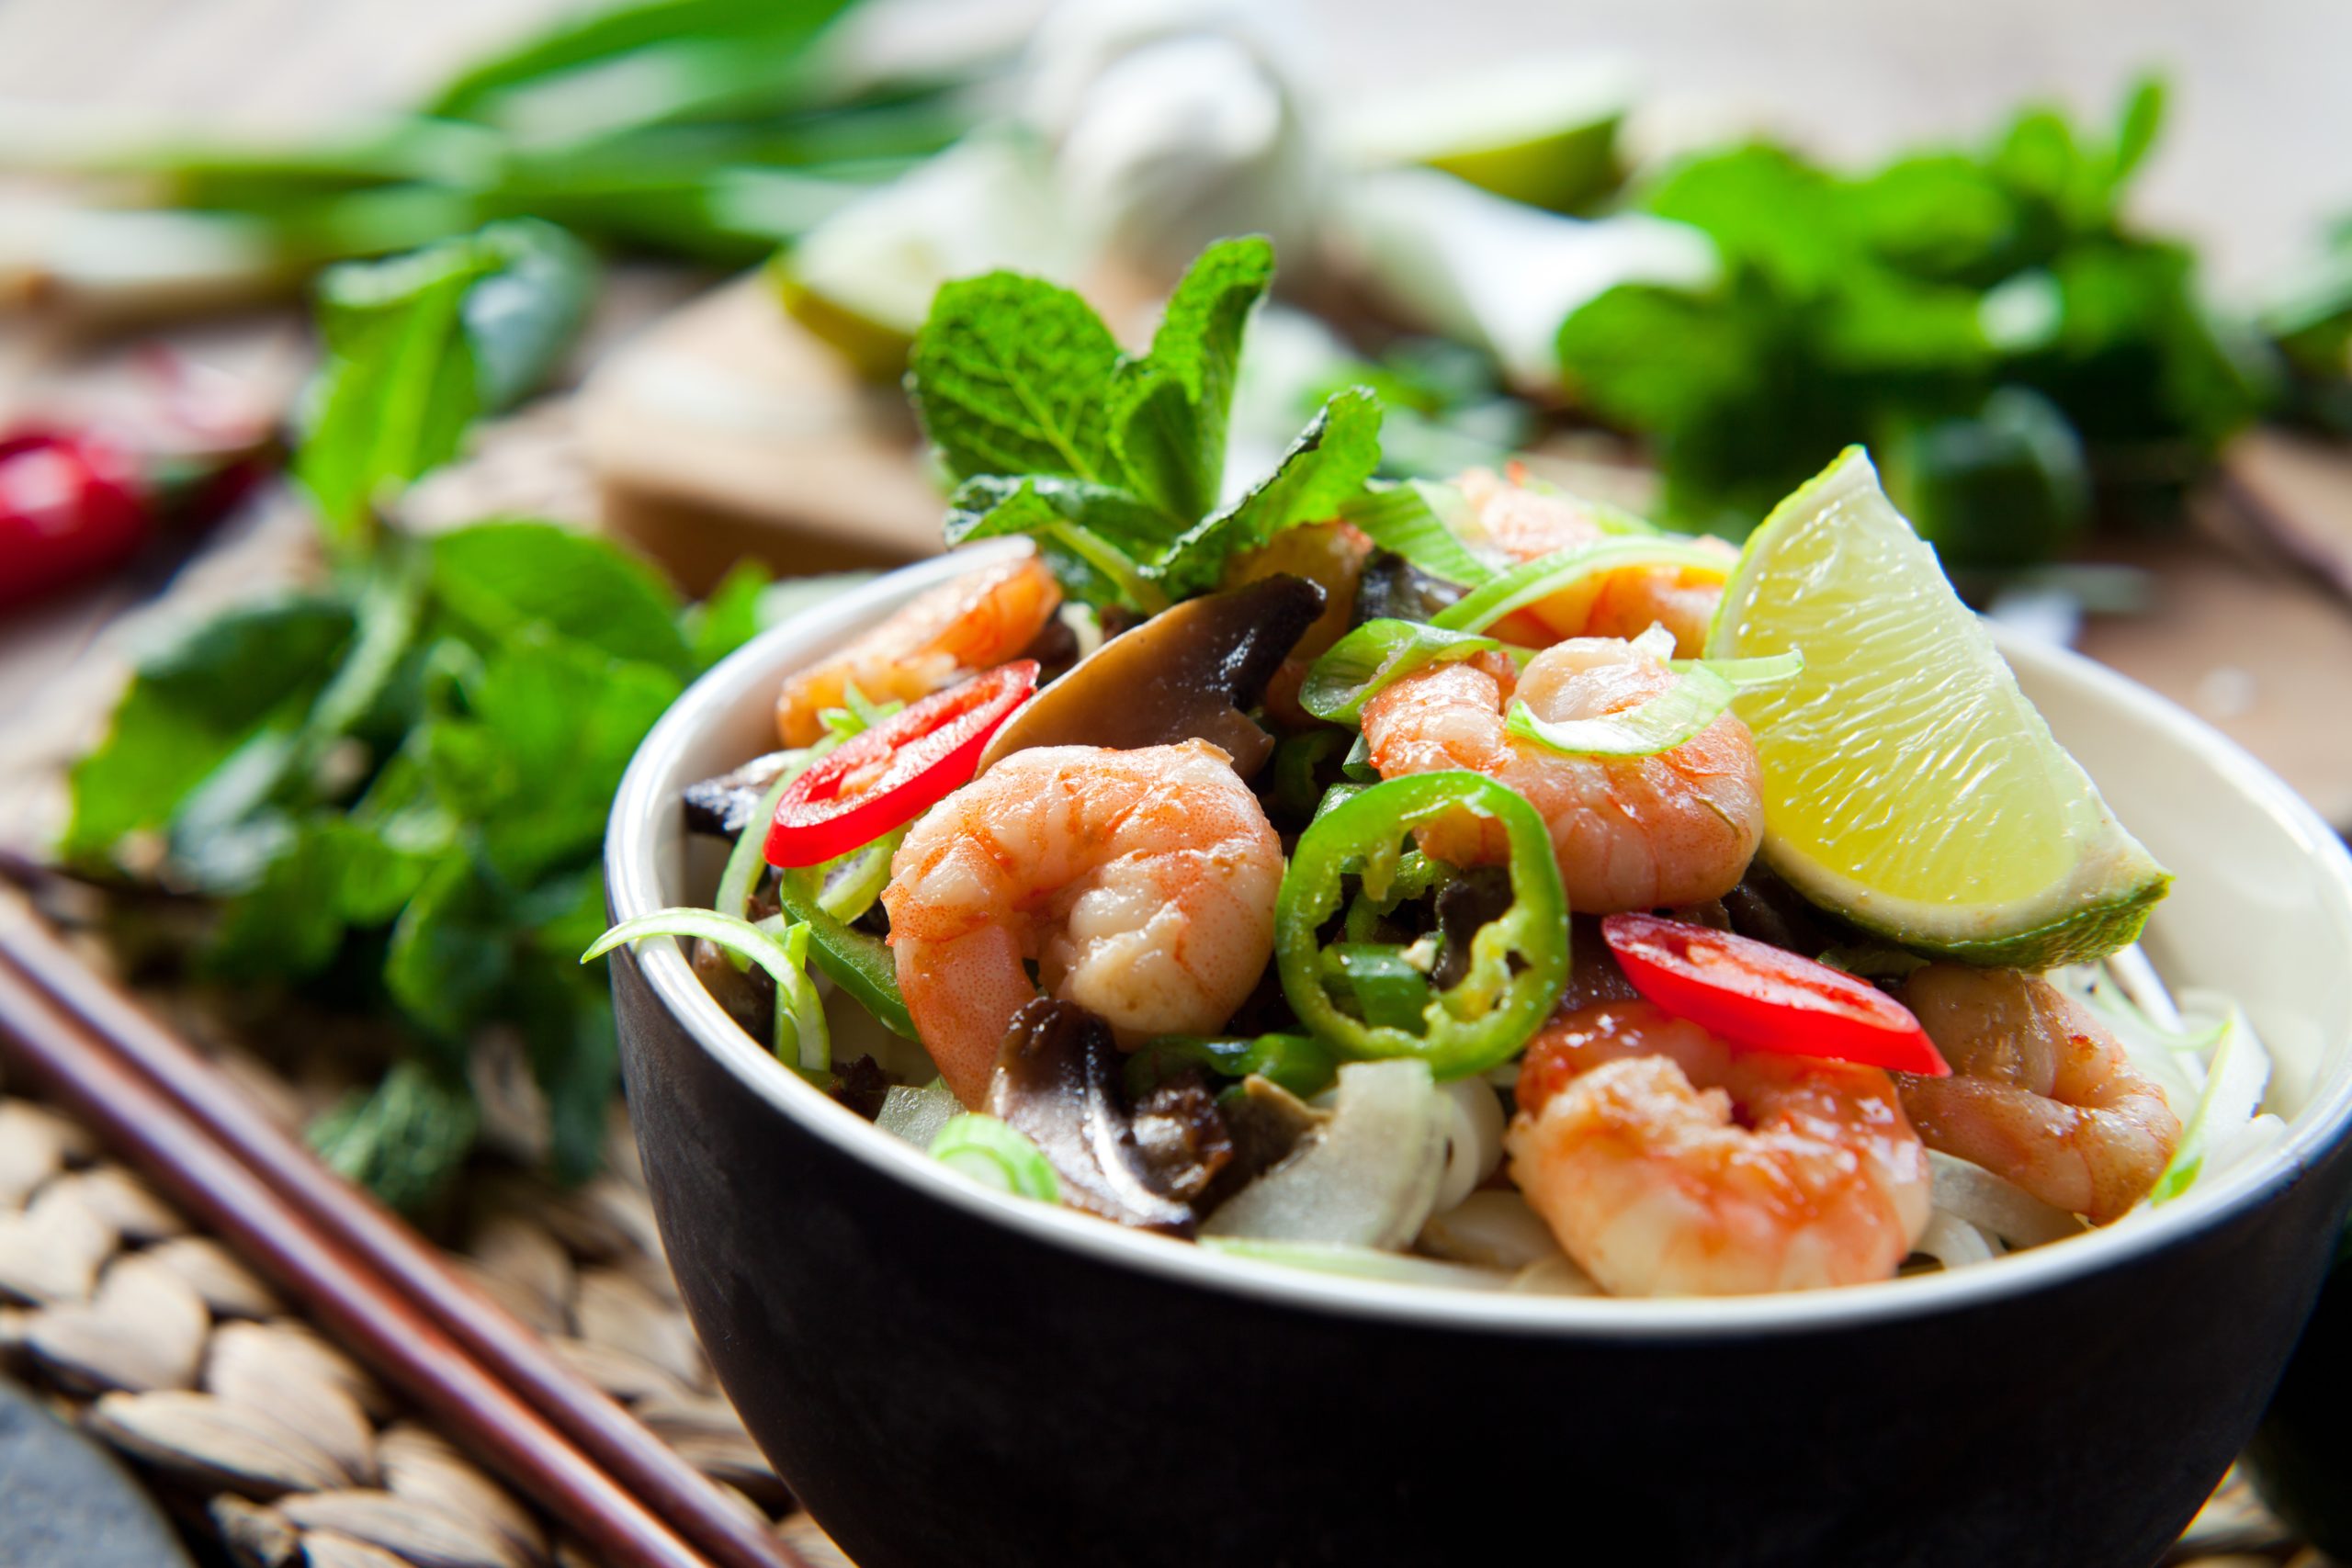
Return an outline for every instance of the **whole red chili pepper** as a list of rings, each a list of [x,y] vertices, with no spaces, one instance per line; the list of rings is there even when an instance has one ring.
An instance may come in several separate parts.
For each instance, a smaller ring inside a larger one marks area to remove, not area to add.
[[[35,426],[0,436],[0,610],[10,609],[117,567],[135,554],[151,535],[153,520],[145,487],[130,455],[110,441],[88,433]]]

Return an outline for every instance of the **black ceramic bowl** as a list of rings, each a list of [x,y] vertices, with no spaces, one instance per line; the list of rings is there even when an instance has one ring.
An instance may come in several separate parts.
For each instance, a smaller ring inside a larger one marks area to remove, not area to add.
[[[2273,1100],[2292,1124],[2269,1151],[2171,1205],[2083,1237],[1978,1269],[1840,1291],[1722,1301],[1566,1300],[1359,1282],[1231,1258],[978,1189],[867,1124],[778,1066],[709,999],[672,942],[613,964],[628,1090],[660,1222],[688,1307],[729,1393],[782,1476],[863,1568],[1072,1564],[1480,1564],[1544,1560],[1689,1564],[2145,1566],[2179,1530],[2252,1430],[2316,1292],[2352,1182],[2352,868],[2336,839],[2278,782],[2211,729],[2137,687],[2065,654],[2010,647],[2027,690],[2178,883],[2150,929],[2149,948],[2174,981],[2221,987],[2245,1000],[2279,1064]],[[648,738],[616,802],[606,863],[616,917],[707,897],[717,864],[684,841],[677,790],[766,748],[776,679],[959,567],[943,560],[904,570],[761,638],[699,682]]]

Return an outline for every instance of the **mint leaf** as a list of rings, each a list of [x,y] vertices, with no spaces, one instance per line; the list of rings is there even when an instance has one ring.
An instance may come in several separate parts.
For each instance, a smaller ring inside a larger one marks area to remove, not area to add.
[[[294,471],[318,508],[331,539],[349,547],[371,536],[377,508],[390,493],[453,457],[481,404],[479,366],[463,325],[464,298],[474,283],[499,265],[496,256],[468,242],[454,242],[383,262],[338,265],[322,276],[317,320],[327,355]]]
[[[471,1150],[479,1130],[479,1110],[469,1090],[449,1076],[413,1060],[395,1065],[372,1091],[353,1094],[310,1130],[309,1141],[327,1164],[346,1178],[362,1184],[396,1209],[412,1214],[428,1205],[445,1188]]]
[[[763,626],[763,608],[773,581],[770,571],[760,562],[746,559],[738,562],[703,602],[687,607],[681,615],[678,627],[688,647],[693,668],[697,671],[710,668],[756,635]]]
[[[677,596],[651,567],[606,541],[547,523],[513,521],[482,524],[438,536],[431,543],[433,589],[441,606],[486,647],[493,647],[537,625],[620,659],[644,661],[684,674],[696,666],[679,625]]]
[[[1167,520],[1136,496],[1114,487],[1052,477],[1022,479],[985,476],[966,481],[952,497],[943,535],[950,547],[970,540],[1021,535],[1032,536],[1067,590],[1085,602],[1096,604],[1118,604],[1150,614],[1166,606],[1167,599],[1136,559],[1139,555],[1158,553],[1167,535]]]
[[[480,872],[469,855],[452,854],[438,863],[394,923],[383,972],[388,991],[401,1011],[438,1045],[445,1059],[453,1059],[472,1022],[488,1015],[511,967],[512,919],[505,894]]]
[[[613,658],[594,648],[534,630],[495,652],[467,694],[468,714],[436,718],[425,741],[427,777],[449,809],[476,827],[487,863],[508,880],[526,884],[571,857],[594,852],[622,773],[643,735],[683,689],[679,677],[655,665]]]
[[[584,316],[593,288],[593,265],[582,248],[560,229],[533,220],[516,220],[388,260],[335,265],[320,278],[317,321],[326,353],[294,472],[322,513],[330,538],[348,547],[370,536],[377,510],[398,490],[454,457],[476,416],[506,406],[536,388],[566,348]]]
[[[982,475],[1048,475],[1106,482],[1117,478],[1107,438],[1104,397],[1120,355],[1116,344],[1095,312],[1076,293],[1021,274],[999,272],[943,286],[910,352],[911,400],[927,435],[952,476],[961,480]]]
[[[1228,438],[1228,418],[1241,350],[1250,314],[1270,286],[1274,265],[1271,245],[1261,236],[1218,242],[1198,256],[1170,298],[1148,356],[1120,362],[1109,387],[1107,417],[1111,438],[1132,488],[1171,517],[1186,524],[1200,517],[1219,501]]]
[[[232,610],[145,660],[119,705],[106,739],[74,765],[71,776],[73,814],[60,850],[68,861],[97,864],[130,832],[163,826],[207,777],[267,728],[291,731],[330,674],[354,627],[349,609],[326,598],[304,597]]]
[[[1149,566],[1168,592],[1179,598],[1214,588],[1232,554],[1260,547],[1288,527],[1339,518],[1344,505],[1362,491],[1378,465],[1381,405],[1368,389],[1354,387],[1334,394],[1286,451],[1273,471],[1233,503],[1182,535]]]

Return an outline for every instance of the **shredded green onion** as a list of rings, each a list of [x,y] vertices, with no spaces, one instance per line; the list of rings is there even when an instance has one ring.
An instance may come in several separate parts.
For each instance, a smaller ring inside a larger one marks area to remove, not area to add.
[[[808,955],[808,927],[797,923],[772,929],[711,909],[674,906],[622,922],[606,931],[582,956],[584,964],[619,946],[656,936],[703,939],[761,965],[776,981],[777,1055],[806,1077],[820,1083],[830,1077],[831,1038],[820,999],[805,969]]]
[[[1383,549],[1400,557],[1430,576],[1473,589],[1490,581],[1496,574],[1463,543],[1460,523],[1467,519],[1469,505],[1459,491],[1449,485],[1417,479],[1399,482],[1372,481],[1363,491],[1342,505],[1340,515]]]
[[[2204,1086],[2184,1127],[2175,1155],[2149,1194],[2151,1205],[2162,1204],[2183,1194],[2199,1179],[2217,1145],[2256,1119],[2268,1082],[2271,1062],[2242,1009],[2233,1005],[2221,1025],[2221,1034],[2208,1064]]]
[[[1360,725],[1364,705],[1397,680],[1435,664],[1463,660],[1503,646],[1491,637],[1398,619],[1381,617],[1353,628],[1314,661],[1300,690],[1299,703],[1310,714],[1332,723]]]
[[[762,796],[761,802],[731,850],[714,897],[714,908],[720,913],[740,918],[748,917],[750,902],[767,866],[764,855],[764,841],[782,794],[819,754],[818,749],[810,748],[794,753]]]
[[[1551,720],[1539,717],[1523,700],[1513,700],[1505,723],[1509,732],[1563,756],[1633,757],[1665,752],[1692,739],[1723,715],[1741,690],[1791,678],[1803,669],[1802,658],[1792,651],[1767,658],[1726,661],[1674,660],[1679,672],[1673,684],[1648,700],[1617,712],[1582,719]]]
[[[1704,570],[1727,579],[1735,559],[1692,544],[1654,536],[1620,536],[1557,551],[1520,565],[1488,581],[1433,617],[1432,624],[1443,629],[1481,632],[1503,616],[1547,598],[1590,577],[1621,569],[1653,566]]]
[[[941,1128],[929,1148],[933,1158],[982,1184],[1013,1195],[1049,1203],[1060,1202],[1059,1181],[1053,1168],[1034,1142],[1004,1122],[992,1116],[967,1113],[951,1118]]]

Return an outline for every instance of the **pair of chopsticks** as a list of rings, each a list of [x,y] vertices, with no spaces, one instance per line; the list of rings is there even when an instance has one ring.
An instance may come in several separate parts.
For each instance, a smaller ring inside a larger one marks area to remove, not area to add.
[[[232,1080],[77,957],[20,896],[0,891],[0,1052],[184,1206],[223,1236],[396,1387],[616,1568],[808,1568],[799,1553],[737,1510],[717,1488],[615,1403],[557,1359],[538,1337],[454,1273],[416,1233],[371,1198],[328,1170],[299,1141],[270,1121]]]

